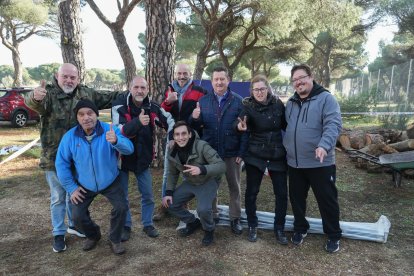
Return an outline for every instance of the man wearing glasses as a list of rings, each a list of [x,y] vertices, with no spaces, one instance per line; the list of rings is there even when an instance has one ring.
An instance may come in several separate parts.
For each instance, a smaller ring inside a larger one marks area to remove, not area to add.
[[[287,151],[287,160],[289,168],[289,192],[294,218],[294,234],[292,238],[293,244],[300,245],[307,234],[309,224],[305,217],[306,213],[306,200],[309,189],[311,187],[317,201],[322,219],[323,229],[328,238],[325,248],[330,254],[339,251],[339,241],[342,233],[339,223],[339,208],[335,183],[336,176],[335,155],[335,147],[337,138],[341,130],[342,125],[340,109],[336,100],[326,89],[315,82],[310,67],[304,64],[294,66],[291,70],[291,80],[295,93],[287,102],[285,114],[288,125],[283,143]]]

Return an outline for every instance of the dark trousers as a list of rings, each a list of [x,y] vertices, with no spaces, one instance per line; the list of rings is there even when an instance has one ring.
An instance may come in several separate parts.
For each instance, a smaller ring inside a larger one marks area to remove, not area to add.
[[[214,230],[215,226],[213,219],[212,203],[217,194],[218,184],[214,179],[200,185],[193,185],[188,182],[184,180],[182,184],[178,186],[174,192],[173,197],[173,203],[169,207],[168,211],[175,216],[177,216],[181,220],[186,223],[190,223],[194,221],[195,217],[193,214],[183,207],[184,204],[188,202],[195,197],[197,200],[197,213],[200,219],[203,229],[207,231],[211,231]]]
[[[309,224],[305,217],[306,215],[306,201],[309,189],[311,187],[317,201],[322,220],[324,233],[327,234],[328,238],[335,240],[340,239],[342,231],[341,231],[339,223],[339,214],[338,193],[335,185],[336,175],[336,165],[316,168],[297,168],[289,167],[289,192],[292,209],[294,216],[294,231],[296,232],[305,233],[309,228]]]
[[[245,205],[245,209],[247,217],[248,225],[251,227],[258,227],[258,219],[256,215],[257,206],[256,204],[257,196],[259,192],[264,172],[252,165],[246,164],[246,182]],[[286,212],[287,210],[287,201],[288,197],[287,192],[287,176],[286,172],[273,171],[269,171],[269,175],[271,178],[273,186],[273,190],[275,197],[275,209],[274,230],[284,230]]]
[[[100,227],[91,219],[89,210],[88,209],[95,197],[99,194],[101,194],[109,200],[113,208],[111,212],[110,230],[109,239],[113,242],[118,244],[121,240],[121,236],[125,222],[126,214],[128,207],[124,193],[118,176],[110,186],[104,190],[97,192],[90,191],[84,188],[87,191],[84,198],[83,202],[76,204],[72,204],[72,218],[76,227],[80,229],[89,239],[100,239]]]

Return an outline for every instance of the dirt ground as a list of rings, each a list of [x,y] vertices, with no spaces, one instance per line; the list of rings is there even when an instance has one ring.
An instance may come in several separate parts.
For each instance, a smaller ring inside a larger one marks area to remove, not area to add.
[[[59,254],[52,252],[52,240],[49,207],[49,190],[42,171],[37,167],[38,161],[34,151],[0,166],[0,275],[100,275],[104,274],[119,275],[307,275],[413,275],[414,262],[414,179],[403,179],[402,188],[394,188],[391,183],[391,175],[386,173],[378,174],[369,174],[365,171],[356,169],[346,154],[337,151],[337,181],[342,221],[376,222],[380,215],[386,215],[392,224],[386,244],[342,238],[340,252],[333,254],[326,253],[323,248],[326,239],[323,235],[309,234],[302,246],[282,246],[276,243],[271,231],[258,230],[259,239],[255,244],[247,241],[246,231],[242,236],[234,236],[228,227],[217,227],[215,244],[206,248],[201,245],[202,230],[187,238],[181,238],[176,234],[177,219],[170,217],[156,224],[161,236],[155,239],[145,237],[140,224],[140,197],[131,177],[130,186],[130,199],[134,225],[131,239],[125,243],[128,252],[122,256],[116,256],[111,253],[106,237],[108,233],[110,205],[104,197],[98,197],[92,205],[91,215],[101,227],[104,237],[92,252],[82,252],[82,239],[67,235],[68,250]],[[273,192],[267,176],[260,191],[257,210],[272,211],[274,204]],[[17,135],[19,143],[27,143],[37,134],[34,127],[23,130],[16,130],[6,127],[0,127],[1,140],[7,139],[7,135]],[[158,206],[161,191],[160,182],[162,171],[158,169],[152,169],[156,200]],[[318,208],[310,192],[308,212],[309,217],[319,217]],[[220,189],[220,204],[227,204],[228,192],[224,184]],[[246,184],[243,178],[242,190]],[[32,131],[29,136],[24,131]],[[292,214],[289,207],[288,214]]]

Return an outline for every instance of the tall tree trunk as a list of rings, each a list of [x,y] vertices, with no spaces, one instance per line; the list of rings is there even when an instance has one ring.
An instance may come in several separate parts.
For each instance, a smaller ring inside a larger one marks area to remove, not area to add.
[[[145,0],[146,12],[146,42],[147,40],[146,57],[147,62],[146,69],[146,78],[148,82],[150,92],[153,100],[159,103],[163,100],[164,92],[168,84],[172,82],[173,78],[175,61],[176,33],[175,23],[176,19],[175,12],[176,0]],[[154,163],[154,166],[162,166],[164,158],[163,150],[166,149],[162,142],[164,141],[162,132],[158,131],[156,135],[156,145],[157,159]]]
[[[114,27],[112,24],[111,31],[114,39],[124,64],[125,71],[125,75],[127,87],[129,87],[129,83],[131,82],[137,71],[136,66],[134,59],[133,54],[127,42],[124,31],[122,27]]]
[[[21,87],[22,85],[22,73],[23,69],[22,64],[20,57],[20,52],[19,54],[18,48],[19,44],[14,44],[14,48],[12,51],[12,58],[14,66],[13,85],[13,87]]]
[[[331,37],[328,44],[325,52],[322,52],[323,56],[323,63],[324,61],[323,68],[323,75],[321,76],[322,80],[322,85],[328,89],[329,89],[330,81],[331,67],[330,69],[331,52],[332,54],[333,42]]]
[[[174,58],[175,54],[176,38],[176,32],[175,23],[176,19],[175,12],[175,8],[176,0],[146,0],[146,25],[147,23],[146,36],[147,45],[146,54],[147,65],[146,68],[146,78],[154,101],[161,102],[164,95],[164,91],[169,83],[173,81],[173,73],[175,62]]]
[[[81,28],[80,17],[79,15],[80,11],[80,4],[78,0],[68,0],[60,2],[59,7],[58,17],[60,30],[61,30],[61,47],[63,62],[67,63],[71,63],[75,65],[78,69],[80,80],[82,82],[84,81],[85,73],[85,64],[83,48]]]

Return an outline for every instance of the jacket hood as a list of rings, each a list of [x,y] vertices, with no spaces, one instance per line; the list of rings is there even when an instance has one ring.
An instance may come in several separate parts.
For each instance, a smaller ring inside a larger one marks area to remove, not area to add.
[[[310,93],[307,98],[311,98],[325,91],[328,92],[329,92],[328,90],[314,81],[313,82],[313,87]],[[292,96],[290,100],[298,101],[302,100],[301,99],[298,93],[295,91],[294,95]]]

